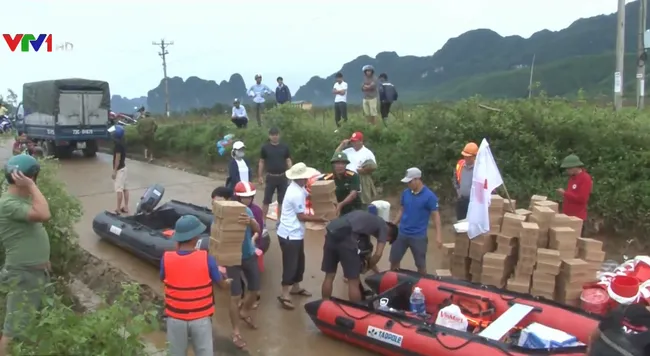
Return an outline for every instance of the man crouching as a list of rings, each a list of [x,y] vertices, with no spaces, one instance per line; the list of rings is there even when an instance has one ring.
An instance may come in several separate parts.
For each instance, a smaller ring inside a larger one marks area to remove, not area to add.
[[[331,297],[338,264],[340,263],[343,269],[344,276],[348,281],[348,289],[349,301],[358,302],[362,300],[362,289],[360,285],[360,277],[365,260],[367,260],[366,268],[373,268],[381,259],[386,242],[395,238],[396,233],[394,228],[390,228],[387,222],[377,216],[362,210],[355,210],[332,221],[327,225],[325,242],[323,251],[322,270],[326,275],[322,285],[322,298],[327,299]],[[377,246],[373,255],[359,253],[368,249],[359,247],[370,245],[369,236],[374,236],[377,240]]]

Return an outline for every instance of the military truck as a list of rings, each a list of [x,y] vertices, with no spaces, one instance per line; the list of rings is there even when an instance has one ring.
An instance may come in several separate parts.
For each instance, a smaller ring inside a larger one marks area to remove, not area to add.
[[[17,109],[17,129],[26,133],[29,138],[43,149],[44,155],[65,158],[71,156],[75,150],[81,150],[86,157],[94,157],[98,149],[98,140],[108,138],[110,102],[110,88],[107,82],[96,80],[78,79],[74,78],[27,83],[23,84],[23,99]]]

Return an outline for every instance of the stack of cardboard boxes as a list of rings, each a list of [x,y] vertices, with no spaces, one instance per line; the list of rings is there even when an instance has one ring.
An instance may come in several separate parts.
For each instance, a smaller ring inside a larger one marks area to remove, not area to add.
[[[311,184],[310,189],[310,199],[315,216],[322,217],[329,220],[332,220],[336,218],[336,203],[337,201],[335,193],[335,184],[333,180],[319,180]]]
[[[528,209],[513,209],[515,202],[493,194],[489,211],[491,231],[472,240],[468,238],[466,233],[457,234],[454,243],[447,249],[452,249],[451,259],[451,274],[456,278],[502,287],[506,286],[509,290],[541,296],[570,304],[577,303],[583,284],[595,280],[596,273],[605,257],[600,241],[580,237],[583,220],[559,213],[559,204],[542,196],[536,195],[532,197]]]
[[[555,295],[556,278],[560,271],[561,264],[560,251],[543,248],[537,248],[537,258],[535,270],[532,279],[532,287],[530,293],[536,296],[541,296],[548,299],[554,299]]]
[[[209,253],[215,257],[220,265],[225,266],[233,266],[241,264],[242,252],[242,245],[245,235],[246,227],[238,222],[241,214],[246,214],[246,206],[236,201],[215,201],[213,204],[213,213],[215,218],[211,228],[211,235],[209,247]]]

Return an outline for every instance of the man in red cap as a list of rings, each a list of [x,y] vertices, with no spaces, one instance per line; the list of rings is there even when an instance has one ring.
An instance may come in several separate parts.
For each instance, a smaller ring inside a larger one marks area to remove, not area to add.
[[[349,162],[345,169],[358,173],[360,178],[361,192],[361,197],[362,203],[366,206],[371,203],[376,195],[376,189],[371,175],[377,169],[377,163],[374,153],[364,145],[363,133],[358,131],[353,133],[350,139],[343,139],[335,151],[336,153],[341,152],[347,155]]]

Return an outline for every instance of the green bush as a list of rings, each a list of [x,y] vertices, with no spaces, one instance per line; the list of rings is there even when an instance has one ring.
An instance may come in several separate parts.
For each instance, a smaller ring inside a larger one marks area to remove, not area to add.
[[[55,278],[44,301],[44,308],[35,314],[31,322],[24,331],[27,338],[13,343],[13,355],[143,355],[143,346],[138,337],[154,325],[153,312],[134,316],[130,307],[139,303],[138,285],[124,285],[122,293],[112,302],[93,313],[83,314],[74,301],[67,286],[67,278],[80,268],[81,249],[77,243],[78,239],[74,226],[81,216],[82,207],[79,201],[69,193],[64,183],[56,178],[58,166],[56,161],[42,160],[37,185],[49,202],[52,218],[44,224],[50,238],[52,271]],[[4,319],[5,307],[6,285],[0,298],[0,320]],[[7,186],[3,173],[0,182],[3,194],[6,190]],[[4,251],[0,251],[0,261],[4,263]],[[124,337],[124,329],[131,335]]]
[[[376,181],[388,189],[401,187],[399,180],[409,166],[420,166],[427,181],[434,186],[442,197],[452,198],[451,181],[454,167],[465,144],[470,140],[479,143],[483,137],[488,139],[510,194],[524,207],[532,194],[542,194],[556,200],[555,188],[566,186],[566,179],[559,167],[560,159],[571,153],[579,154],[594,179],[594,188],[589,207],[591,217],[605,220],[605,225],[615,229],[650,231],[650,156],[647,152],[647,139],[650,135],[650,115],[633,110],[617,112],[584,104],[549,99],[544,96],[531,100],[484,102],[500,111],[481,109],[479,97],[447,105],[434,104],[417,107],[389,123],[388,130],[380,125],[371,128],[361,117],[355,117],[338,133],[334,133],[333,118],[322,121],[303,111],[282,107],[268,111],[265,115],[266,126],[277,125],[282,131],[283,140],[290,144],[295,162],[302,161],[321,170],[329,169],[328,161],[339,142],[358,129],[364,133],[366,144],[376,155],[379,166],[375,176]],[[180,121],[159,128],[154,144],[158,157],[183,155],[207,165],[224,162],[230,157],[219,157],[215,147],[216,141],[228,133],[233,133],[247,144],[249,158],[255,161],[259,154],[259,148],[266,138],[266,127],[261,129],[252,121],[247,130],[236,130],[225,116],[197,122]],[[128,129],[127,141],[132,148],[139,148],[139,139],[134,130]]]

